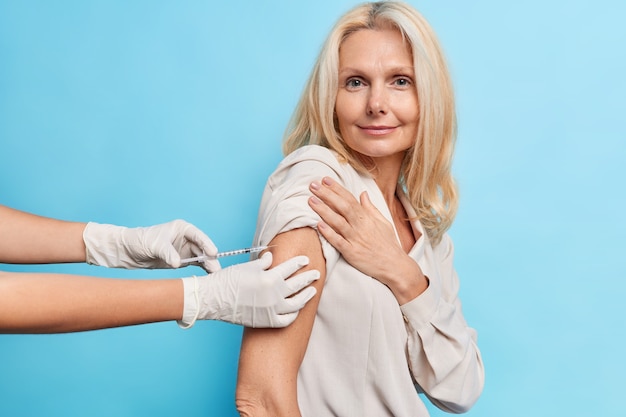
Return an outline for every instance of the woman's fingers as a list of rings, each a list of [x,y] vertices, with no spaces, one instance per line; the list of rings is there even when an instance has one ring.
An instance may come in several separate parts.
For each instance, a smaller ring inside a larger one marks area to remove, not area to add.
[[[315,195],[308,200],[311,207],[322,219],[327,224],[337,232],[343,235],[350,233],[350,220],[347,214],[356,209],[360,209],[358,201],[346,190],[342,186],[326,177],[321,182],[315,181],[310,184],[310,190]]]
[[[348,226],[346,219],[342,215],[338,213],[327,204],[319,198],[315,196],[309,198],[309,206],[320,216],[322,220],[333,228],[340,232],[344,231]]]
[[[329,177],[324,177],[320,182],[315,181],[309,186],[312,192],[336,212],[346,217],[354,207],[359,205],[359,203],[351,193],[338,183]]]

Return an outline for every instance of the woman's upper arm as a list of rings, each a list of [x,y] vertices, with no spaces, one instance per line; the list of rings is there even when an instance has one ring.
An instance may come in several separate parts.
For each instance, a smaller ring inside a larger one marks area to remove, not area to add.
[[[317,269],[320,273],[320,279],[313,284],[318,290],[316,295],[300,312],[296,320],[290,326],[280,329],[259,329],[245,328],[243,337],[240,356],[236,398],[237,408],[243,416],[247,415],[264,416],[299,415],[296,386],[297,374],[308,344],[326,274],[325,261],[317,232],[308,226],[279,234],[272,239],[270,243],[274,266],[296,255],[307,255],[311,261],[305,269]]]

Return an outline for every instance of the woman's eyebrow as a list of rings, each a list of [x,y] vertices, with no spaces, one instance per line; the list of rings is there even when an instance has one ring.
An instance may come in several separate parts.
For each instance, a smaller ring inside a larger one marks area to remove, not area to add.
[[[386,73],[405,73],[414,74],[414,66],[409,66],[400,65],[392,67],[384,68]],[[359,74],[368,72],[366,69],[350,67],[343,67],[339,69],[339,74],[346,73],[354,73]]]

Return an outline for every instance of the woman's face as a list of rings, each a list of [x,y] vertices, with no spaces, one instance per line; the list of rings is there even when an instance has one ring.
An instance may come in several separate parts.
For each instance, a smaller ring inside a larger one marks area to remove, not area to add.
[[[374,30],[364,29],[349,35],[342,43],[339,53],[339,84],[335,109],[340,133],[348,147],[375,160],[382,158],[390,158],[402,161],[405,151],[413,145],[416,137],[418,125],[418,99],[414,82],[415,76],[412,56],[408,43],[404,43],[401,34],[396,30]]]

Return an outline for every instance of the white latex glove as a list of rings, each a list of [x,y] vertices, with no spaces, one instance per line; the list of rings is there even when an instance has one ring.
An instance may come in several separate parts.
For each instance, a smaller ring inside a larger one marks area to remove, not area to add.
[[[130,269],[140,268],[153,269],[179,268],[181,258],[188,258],[204,254],[209,255],[217,255],[217,249],[211,240],[201,231],[191,224],[182,220],[175,220],[164,224],[147,227],[129,228],[106,224],[88,223],[83,233],[83,237],[86,247],[86,260],[89,264]],[[194,263],[201,266],[209,273],[221,269],[218,260],[208,260],[202,263]]]
[[[184,305],[183,318],[177,323],[184,328],[190,328],[197,319],[207,319],[220,320],[249,327],[284,327],[292,323],[296,318],[300,309],[316,294],[315,287],[304,288],[320,277],[319,270],[309,270],[285,279],[310,262],[307,256],[297,256],[268,270],[272,262],[272,255],[268,252],[257,260],[232,266],[202,277],[182,278],[184,286]]]

